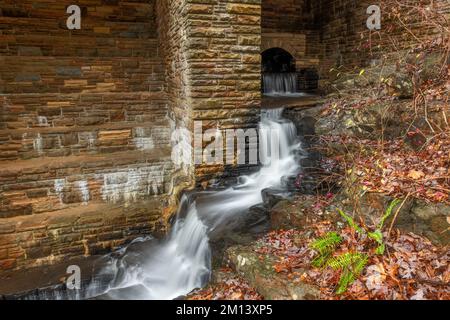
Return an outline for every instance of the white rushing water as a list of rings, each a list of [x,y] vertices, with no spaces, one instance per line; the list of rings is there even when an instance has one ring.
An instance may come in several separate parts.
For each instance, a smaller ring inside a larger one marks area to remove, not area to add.
[[[293,123],[281,118],[282,109],[263,111],[260,127],[260,147],[263,155],[261,161],[263,165],[257,173],[240,178],[240,183],[234,187],[219,191],[199,192],[194,198],[185,196],[182,201],[177,218],[171,232],[166,239],[148,248],[144,239],[137,240],[133,244],[119,252],[119,257],[112,259],[102,273],[115,275],[106,292],[106,297],[114,299],[175,299],[205,285],[209,281],[211,269],[211,251],[209,240],[212,233],[226,232],[234,227],[233,223],[251,207],[263,202],[262,191],[268,188],[281,188],[282,177],[295,175],[299,169],[298,162],[293,152],[301,147]],[[279,147],[271,143],[273,134],[279,135]],[[130,250],[133,245],[139,249]]]
[[[264,94],[294,94],[298,91],[297,88],[297,73],[264,73],[263,76],[263,80]]]

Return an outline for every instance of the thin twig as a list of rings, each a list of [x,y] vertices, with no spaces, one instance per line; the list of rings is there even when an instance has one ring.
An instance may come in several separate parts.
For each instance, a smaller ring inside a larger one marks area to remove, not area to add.
[[[401,210],[405,204],[406,202],[409,198],[411,194],[411,191],[406,197],[402,203],[397,210],[391,223],[388,233],[389,236],[391,233],[396,220]]]

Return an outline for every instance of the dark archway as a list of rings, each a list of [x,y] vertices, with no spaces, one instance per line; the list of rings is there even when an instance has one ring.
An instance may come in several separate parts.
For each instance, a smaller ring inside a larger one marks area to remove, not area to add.
[[[270,48],[272,49],[265,50],[262,54],[262,73],[275,73],[294,72],[296,71],[295,64],[295,59],[290,53],[285,50],[281,48]]]
[[[264,94],[291,94],[297,92],[297,81],[295,61],[294,57],[290,53],[283,49],[279,48],[272,48],[264,51],[262,54],[262,89]]]

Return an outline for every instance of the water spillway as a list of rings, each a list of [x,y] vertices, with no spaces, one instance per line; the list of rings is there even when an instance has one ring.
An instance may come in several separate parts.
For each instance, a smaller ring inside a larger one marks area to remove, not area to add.
[[[212,270],[211,265],[212,257],[211,238],[217,239],[243,225],[242,220],[251,208],[263,202],[263,191],[267,189],[285,190],[284,178],[297,175],[300,169],[298,153],[301,148],[295,125],[282,117],[282,109],[263,110],[259,126],[260,168],[256,173],[240,177],[234,186],[217,190],[193,192],[183,196],[175,221],[170,232],[165,239],[141,238],[120,250],[103,258],[100,271],[95,271],[94,280],[84,289],[82,294],[73,297],[66,294],[44,298],[55,299],[73,298],[78,299],[123,299],[166,300],[175,299],[189,293],[194,289],[203,287],[209,282]],[[42,299],[42,297],[26,297],[33,299]]]
[[[285,73],[267,73],[263,74],[263,90],[265,94],[293,94],[298,92],[297,79],[297,74],[294,72]]]

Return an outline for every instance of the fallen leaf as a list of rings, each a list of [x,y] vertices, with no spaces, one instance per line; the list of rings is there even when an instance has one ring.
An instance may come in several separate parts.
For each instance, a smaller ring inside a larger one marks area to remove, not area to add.
[[[422,171],[415,170],[411,170],[408,175],[409,178],[416,180],[418,180],[424,177],[425,175],[426,174]]]

